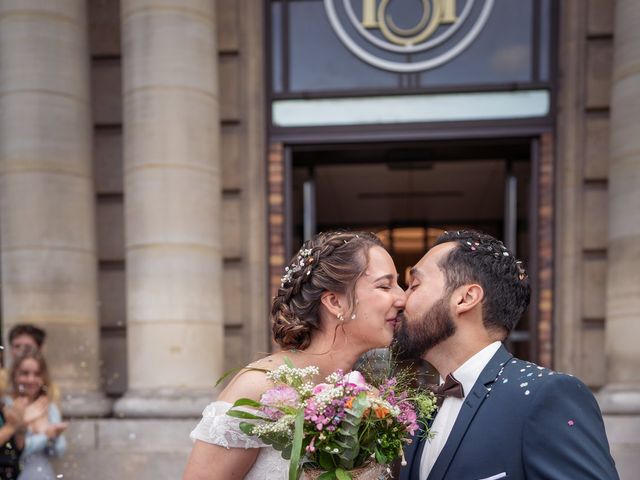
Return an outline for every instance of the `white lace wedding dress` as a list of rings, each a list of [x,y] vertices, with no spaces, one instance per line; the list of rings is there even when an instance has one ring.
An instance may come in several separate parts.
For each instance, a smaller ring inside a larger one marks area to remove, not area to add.
[[[208,405],[203,412],[202,420],[191,433],[190,437],[193,441],[198,440],[228,448],[257,448],[261,449],[253,466],[246,476],[244,480],[286,480],[288,476],[289,462],[281,457],[281,453],[254,437],[250,437],[240,430],[239,425],[241,420],[225,414],[233,404],[222,401],[217,401]]]

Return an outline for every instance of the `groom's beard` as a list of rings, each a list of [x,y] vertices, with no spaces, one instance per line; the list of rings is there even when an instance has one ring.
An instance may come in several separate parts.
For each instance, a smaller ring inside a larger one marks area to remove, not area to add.
[[[448,307],[449,301],[448,297],[444,296],[434,304],[430,310],[425,313],[422,319],[411,319],[403,318],[400,327],[396,332],[393,347],[394,353],[399,360],[414,360],[422,357],[424,353],[450,337],[455,333],[456,329]]]

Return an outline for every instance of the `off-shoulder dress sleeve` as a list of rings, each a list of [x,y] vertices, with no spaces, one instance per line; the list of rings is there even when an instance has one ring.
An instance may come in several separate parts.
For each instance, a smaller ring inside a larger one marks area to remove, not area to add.
[[[204,442],[221,446],[228,448],[242,448],[246,449],[267,447],[267,445],[256,437],[249,436],[240,430],[239,424],[242,420],[234,417],[228,416],[227,412],[233,404],[227,402],[217,401],[210,404],[204,409],[201,420],[189,436],[193,441],[200,440]]]

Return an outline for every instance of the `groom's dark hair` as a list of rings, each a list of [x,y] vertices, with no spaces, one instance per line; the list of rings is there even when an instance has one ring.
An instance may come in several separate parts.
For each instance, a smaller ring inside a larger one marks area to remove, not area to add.
[[[477,283],[483,288],[484,294],[482,309],[484,326],[490,331],[500,330],[507,335],[515,326],[530,303],[530,287],[527,275],[522,265],[499,240],[487,234],[475,231],[456,231],[443,233],[436,241],[435,245],[453,242],[457,245],[449,254],[440,261],[439,266],[445,276],[447,283],[447,293],[449,294],[456,288],[469,283]]]

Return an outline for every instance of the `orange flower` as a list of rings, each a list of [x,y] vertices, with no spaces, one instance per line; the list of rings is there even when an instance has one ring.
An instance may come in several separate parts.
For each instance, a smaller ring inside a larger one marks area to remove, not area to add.
[[[381,419],[385,417],[389,412],[389,411],[386,407],[380,406],[376,407],[375,408],[375,413],[377,418]]]
[[[351,397],[345,402],[345,406],[348,408],[352,408],[353,402],[355,397]]]

